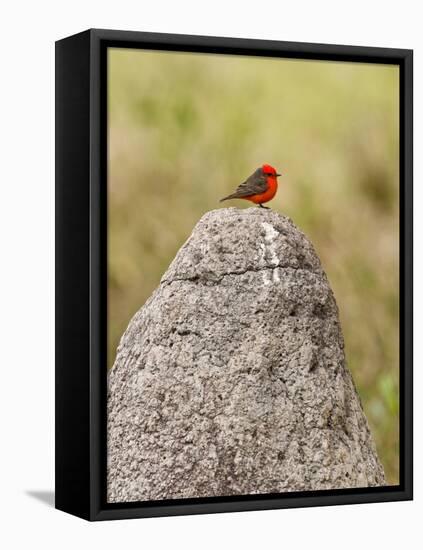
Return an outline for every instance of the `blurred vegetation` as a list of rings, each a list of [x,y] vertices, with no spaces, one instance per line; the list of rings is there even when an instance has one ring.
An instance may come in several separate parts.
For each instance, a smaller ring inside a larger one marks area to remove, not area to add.
[[[346,344],[347,359],[363,403],[390,484],[398,484],[399,434],[398,418],[399,352],[399,226],[399,160],[398,131],[399,76],[397,67],[367,64],[288,60],[124,50],[109,49],[109,367],[113,363],[118,342],[133,314],[141,307],[200,217],[208,210],[220,207],[219,198],[229,193],[258,166],[267,161],[283,173],[279,193],[270,206],[287,215],[312,239],[333,287],[339,308]],[[239,201],[224,206],[248,207],[250,203]]]

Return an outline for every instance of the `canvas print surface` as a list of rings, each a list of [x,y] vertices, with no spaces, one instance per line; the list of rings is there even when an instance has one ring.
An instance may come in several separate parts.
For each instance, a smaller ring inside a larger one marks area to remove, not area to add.
[[[301,60],[108,48],[108,339],[107,498],[110,503],[215,497],[399,485],[399,67],[392,65]]]

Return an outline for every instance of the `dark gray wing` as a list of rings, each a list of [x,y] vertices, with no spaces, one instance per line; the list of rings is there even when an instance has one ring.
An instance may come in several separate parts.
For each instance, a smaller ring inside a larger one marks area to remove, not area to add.
[[[240,184],[233,195],[236,197],[244,197],[264,193],[267,189],[267,181],[265,176],[264,176],[262,168],[260,166],[247,180]]]

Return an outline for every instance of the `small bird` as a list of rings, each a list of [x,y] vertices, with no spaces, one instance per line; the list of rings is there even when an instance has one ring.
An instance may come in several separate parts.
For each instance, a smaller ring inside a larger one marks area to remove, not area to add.
[[[269,208],[263,206],[263,204],[273,199],[277,191],[278,186],[277,179],[281,174],[277,173],[274,167],[267,164],[264,164],[256,170],[256,171],[237,187],[235,192],[221,199],[220,202],[231,199],[239,198],[248,200],[253,202],[262,208]]]

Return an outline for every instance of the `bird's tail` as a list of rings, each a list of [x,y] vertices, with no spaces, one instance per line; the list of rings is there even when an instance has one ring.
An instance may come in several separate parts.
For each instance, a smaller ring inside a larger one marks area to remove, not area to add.
[[[234,198],[236,198],[237,194],[236,193],[232,193],[234,194],[231,194],[221,199],[220,198],[220,202],[221,202]]]

